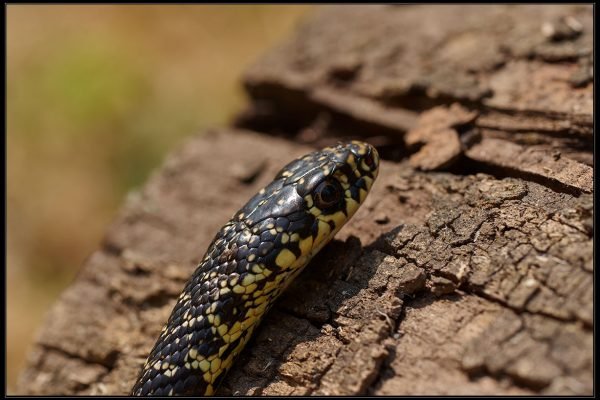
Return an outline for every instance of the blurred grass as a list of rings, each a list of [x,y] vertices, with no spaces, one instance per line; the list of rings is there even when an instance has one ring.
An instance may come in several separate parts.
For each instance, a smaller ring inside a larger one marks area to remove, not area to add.
[[[73,278],[82,262],[96,247],[128,190],[142,184],[150,172],[181,139],[206,127],[222,125],[243,106],[244,100],[239,83],[240,73],[262,53],[284,39],[308,10],[309,6],[171,5],[7,5],[7,376],[9,393],[13,392],[17,376],[24,364],[25,356],[45,313]]]

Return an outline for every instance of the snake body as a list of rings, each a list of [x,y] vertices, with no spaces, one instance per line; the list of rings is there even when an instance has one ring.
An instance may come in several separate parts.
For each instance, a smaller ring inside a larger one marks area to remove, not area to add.
[[[262,189],[220,229],[207,251],[205,256],[187,283],[148,358],[132,390],[132,395],[212,395],[264,316],[276,299],[303,269],[318,251],[327,244],[363,203],[378,173],[379,159],[376,149],[366,143],[354,141],[313,152],[291,162],[278,173],[272,182]]]

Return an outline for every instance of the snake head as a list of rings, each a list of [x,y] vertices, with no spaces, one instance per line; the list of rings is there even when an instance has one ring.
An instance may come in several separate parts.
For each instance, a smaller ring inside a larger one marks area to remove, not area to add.
[[[354,141],[349,143],[326,148],[320,151],[311,153],[289,164],[277,176],[289,175],[289,180],[295,187],[297,194],[305,200],[304,206],[312,215],[332,215],[341,212],[349,219],[364,201],[378,173],[379,167],[379,157],[376,149],[372,146],[363,142]]]
[[[331,214],[342,211],[349,219],[364,201],[378,174],[379,168],[379,156],[377,150],[368,143],[352,141],[310,153],[294,160],[281,169],[271,183],[259,191],[233,218],[245,222],[250,226],[266,219],[290,216],[300,213],[316,215]]]
[[[378,174],[380,160],[376,149],[367,143],[356,141],[351,141],[310,153],[291,162],[278,172],[274,180],[250,200],[233,218],[239,221],[244,221],[254,234],[261,238],[261,243],[273,243],[275,250],[287,249],[286,261],[276,262],[280,266],[302,257],[311,257],[325,245],[354,214],[367,196]],[[271,256],[276,257],[280,252],[274,251]]]

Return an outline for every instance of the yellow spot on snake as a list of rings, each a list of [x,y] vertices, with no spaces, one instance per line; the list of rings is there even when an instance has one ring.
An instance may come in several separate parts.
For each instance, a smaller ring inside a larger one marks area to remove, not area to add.
[[[243,286],[237,285],[233,287],[233,292],[237,294],[240,294],[245,293],[245,288]]]
[[[356,168],[356,160],[353,154],[349,154],[348,158],[347,159],[347,163],[350,164],[351,167]]]
[[[247,329],[255,324],[256,320],[256,317],[252,316],[250,317],[249,317],[245,320],[242,323],[244,329],[244,327]],[[241,335],[241,330],[240,333]]]
[[[254,309],[254,315],[257,316],[261,316],[265,312],[267,305],[267,303],[263,303]]]
[[[254,304],[257,305],[259,305],[263,303],[267,300],[267,297],[265,296],[261,296],[254,300]]]
[[[252,271],[253,272],[257,274],[262,273],[264,266],[263,264],[254,264],[251,269]]]
[[[204,396],[212,396],[214,393],[214,389],[212,385],[210,384],[209,384],[206,389],[204,394],[206,395]]]
[[[240,331],[236,332],[231,334],[230,337],[229,343],[233,343],[234,342],[239,338],[242,333],[241,329]]]
[[[359,191],[360,202],[363,203],[368,193],[364,189],[360,188]]]
[[[220,336],[222,336],[226,334],[228,329],[227,325],[223,324],[217,328],[217,330]]]
[[[216,312],[217,303],[212,303],[210,307],[207,310],[206,314],[214,314],[215,310]]]
[[[211,362],[211,365],[210,370],[213,374],[217,372],[219,369],[221,365],[221,360],[218,358],[217,358]]]
[[[283,233],[281,238],[281,242],[282,244],[286,244],[289,240],[289,235],[287,233]]]
[[[191,364],[192,368],[194,369],[198,369],[199,365],[198,361],[193,361]]]
[[[318,246],[328,237],[330,233],[330,229],[329,224],[321,220],[319,220],[318,225],[318,231],[317,236],[314,241],[314,247]]]
[[[252,274],[247,274],[243,279],[241,283],[242,286],[247,286],[252,283],[255,282],[255,276]]]
[[[188,353],[188,356],[193,359],[195,359],[197,357],[197,353],[198,354],[196,349],[192,348]]]
[[[238,332],[241,328],[241,326],[240,322],[235,322],[230,329],[229,332],[231,334]]]
[[[301,249],[302,254],[308,254],[313,244],[313,238],[312,236],[308,236],[307,238],[300,240],[299,245],[300,251]]]
[[[257,288],[257,284],[256,283],[252,283],[246,287],[245,293],[247,294],[251,293]]]
[[[336,213],[327,215],[323,215],[318,219],[325,221],[333,221],[336,227],[340,227],[344,224],[347,219],[347,218],[343,211],[337,211]]]
[[[357,210],[359,206],[359,203],[349,196],[347,196],[346,201],[346,211],[349,217],[353,215]]]
[[[250,263],[251,262],[256,258],[256,255],[254,254],[250,254],[247,259]]]
[[[283,248],[277,256],[275,261],[277,265],[283,269],[285,269],[291,266],[294,261],[296,260],[296,256],[290,250]]]

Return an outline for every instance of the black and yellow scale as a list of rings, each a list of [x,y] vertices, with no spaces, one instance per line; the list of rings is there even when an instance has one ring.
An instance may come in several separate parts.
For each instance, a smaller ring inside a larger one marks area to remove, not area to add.
[[[313,152],[291,162],[281,170],[270,184],[261,190],[217,233],[204,258],[187,283],[138,378],[132,390],[133,395],[212,395],[264,316],[276,299],[304,268],[313,256],[327,244],[363,203],[378,174],[379,160],[377,151],[367,143],[354,141]]]

